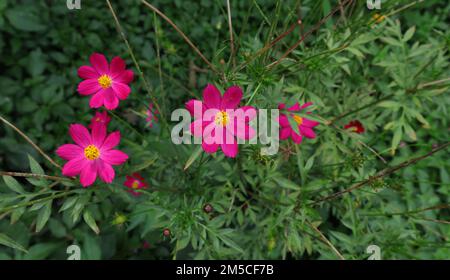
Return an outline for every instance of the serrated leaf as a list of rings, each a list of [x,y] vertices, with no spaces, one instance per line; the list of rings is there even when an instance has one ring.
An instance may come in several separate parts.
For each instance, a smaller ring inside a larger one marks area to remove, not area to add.
[[[0,233],[0,244],[1,244],[8,247],[19,250],[23,252],[28,253],[28,251],[20,244],[6,235],[2,233]]]
[[[100,231],[96,223],[94,218],[92,216],[89,210],[85,210],[83,214],[83,218],[87,225],[98,235],[100,232]]]
[[[15,192],[20,194],[24,194],[26,193],[21,184],[14,178],[12,176],[4,175],[3,178],[8,188]]]
[[[47,222],[51,214],[52,202],[52,200],[51,200],[47,202],[44,207],[40,209],[37,217],[36,226],[36,232],[40,232],[43,228]]]

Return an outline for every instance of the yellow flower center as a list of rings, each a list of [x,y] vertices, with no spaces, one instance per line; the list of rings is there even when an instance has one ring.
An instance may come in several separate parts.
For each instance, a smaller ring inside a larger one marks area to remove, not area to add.
[[[138,189],[139,185],[139,181],[135,180],[136,181],[133,181],[132,185],[132,189]]]
[[[384,15],[376,14],[372,17],[376,22],[377,23],[381,23],[386,17]]]
[[[100,152],[98,148],[94,145],[88,145],[84,150],[84,154],[86,158],[90,160],[94,160],[100,157]]]
[[[297,115],[294,115],[293,118],[298,125],[301,125],[303,122],[303,118]]]
[[[103,75],[98,78],[98,82],[103,89],[107,89],[107,88],[111,87],[112,81],[112,80],[109,76],[104,74],[105,75]]]
[[[229,120],[228,114],[224,111],[221,111],[217,113],[215,117],[215,121],[216,125],[219,125],[226,126]]]

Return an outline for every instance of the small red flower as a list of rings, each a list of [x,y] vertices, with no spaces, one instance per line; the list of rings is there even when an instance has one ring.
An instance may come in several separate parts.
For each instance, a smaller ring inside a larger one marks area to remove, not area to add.
[[[142,177],[137,173],[133,173],[132,176],[127,175],[126,177],[126,181],[124,182],[124,186],[128,187],[130,189],[129,192],[136,196],[140,195],[140,193],[135,191],[135,190],[142,189],[146,189],[148,186],[143,177]]]
[[[106,111],[105,111],[101,113],[100,112],[96,112],[95,116],[91,119],[91,123],[89,124],[89,128],[92,129],[94,125],[98,125],[97,124],[108,126],[108,125],[111,120]]]
[[[365,131],[365,129],[361,122],[358,120],[354,120],[352,121],[351,121],[343,127],[345,128],[343,129],[349,129],[353,132],[360,134],[364,133]]]

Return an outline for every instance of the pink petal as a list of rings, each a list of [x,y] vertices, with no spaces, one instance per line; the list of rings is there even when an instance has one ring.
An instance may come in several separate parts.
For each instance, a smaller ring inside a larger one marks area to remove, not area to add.
[[[111,88],[107,88],[109,89],[105,89],[104,94],[104,106],[109,110],[113,110],[117,108],[119,104],[119,99]]]
[[[89,105],[92,108],[98,108],[102,106],[103,106],[104,102],[104,89],[102,89],[94,95],[90,100]]]
[[[134,77],[134,75],[133,71],[129,70],[126,70],[124,71],[116,77],[114,77],[114,81],[117,82],[127,84],[131,83]]]
[[[294,104],[294,105],[287,109],[289,111],[297,111],[301,110],[299,103],[298,102]]]
[[[103,145],[106,135],[106,125],[99,123],[98,124],[93,126],[92,129],[92,140],[93,144],[97,147],[101,147]]]
[[[280,134],[280,139],[283,140],[288,139],[291,134],[292,129],[289,127],[285,127],[281,129]]]
[[[113,165],[120,165],[124,163],[128,158],[128,155],[121,151],[117,150],[109,150],[105,151],[102,151],[101,155],[101,159],[107,163]]]
[[[316,136],[315,132],[310,128],[302,125],[300,127],[300,133],[306,137],[312,139],[314,139]]]
[[[285,109],[285,104],[284,103],[280,103],[278,106],[278,109],[281,110]]]
[[[78,157],[69,161],[63,166],[62,173],[65,176],[69,176],[69,177],[78,175],[85,167],[88,163],[88,161],[86,158],[82,157]]]
[[[109,66],[107,61],[104,55],[97,53],[95,53],[90,56],[90,62],[93,67],[97,72],[97,73],[101,75],[110,73],[109,72]]]
[[[235,142],[221,144],[221,146],[222,150],[225,155],[225,156],[233,158],[236,157],[236,156],[238,152],[238,145],[236,141],[233,141]]]
[[[242,125],[238,125],[236,129],[236,133],[234,133],[235,136],[241,139],[249,140],[249,139],[253,138],[256,134],[255,130],[250,126],[248,124],[244,124]]]
[[[217,150],[219,146],[219,144],[208,144],[204,142],[202,144],[202,149],[207,153],[215,153]]]
[[[106,183],[112,183],[112,180],[113,182],[115,176],[115,172],[111,165],[102,161],[98,161],[98,172],[101,180],[105,182]]]
[[[257,115],[257,111],[254,107],[250,106],[245,106],[238,108],[237,111],[242,110],[245,112],[246,118],[248,115],[248,121],[250,121],[254,119]]]
[[[124,72],[125,70],[126,64],[125,66],[125,61],[119,57],[118,58],[117,56],[113,58],[110,65],[109,72],[112,78],[114,78],[118,76]]]
[[[236,109],[239,104],[242,98],[243,94],[241,89],[237,86],[230,86],[226,91],[222,99],[221,105],[221,109]]]
[[[289,121],[286,115],[282,114],[279,117],[279,123],[281,127],[289,127],[290,125]]]
[[[83,187],[87,187],[91,185],[95,182],[97,175],[97,163],[94,161],[89,161],[84,167],[81,171],[80,176],[80,183],[81,183]]]
[[[314,121],[304,118],[303,118],[302,122],[302,126],[309,127],[311,128],[316,126],[320,124],[319,122]]]
[[[303,109],[308,107],[314,104],[312,102],[308,102],[304,104],[299,108]]]
[[[71,136],[75,143],[84,148],[92,143],[91,137],[87,128],[82,125],[78,124],[72,124],[71,126],[70,124],[69,132]]]
[[[125,84],[117,82],[113,82],[112,84],[112,88],[114,91],[117,97],[121,100],[125,100],[128,96],[130,94],[131,90],[129,86]]]
[[[299,144],[302,142],[302,136],[296,133],[295,131],[291,130],[291,135],[294,142],[294,143]]]
[[[84,152],[83,148],[80,147],[80,146],[72,144],[64,144],[57,149],[56,152],[58,156],[65,160],[71,160],[75,158],[82,157]]]
[[[206,109],[203,105],[202,101],[194,99],[190,99],[185,105],[186,108],[194,118],[198,119],[202,118],[202,116]]]
[[[78,85],[77,90],[81,95],[90,95],[95,93],[102,89],[97,79],[88,79],[83,81]]]
[[[204,90],[203,93],[203,97],[204,103],[207,107],[213,109],[211,108],[219,109],[221,104],[221,95],[219,91],[214,85],[210,84],[208,84]]]
[[[191,134],[197,137],[201,137],[203,133],[203,131],[204,123],[202,119],[198,119],[193,122],[192,122],[190,126],[190,130]]]
[[[115,131],[115,132],[110,133],[105,140],[102,146],[101,145],[101,150],[104,151],[112,149],[120,143],[121,136],[119,131]]]
[[[93,67],[89,66],[81,66],[78,70],[78,76],[83,79],[97,79],[99,78],[99,74],[97,73]]]

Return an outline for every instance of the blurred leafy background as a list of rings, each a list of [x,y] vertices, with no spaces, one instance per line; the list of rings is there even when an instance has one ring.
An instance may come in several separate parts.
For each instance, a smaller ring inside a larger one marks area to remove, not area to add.
[[[170,25],[137,0],[111,1],[127,38],[167,120],[172,110],[183,107],[188,99],[201,96],[201,90],[209,81],[223,88],[235,83],[244,89],[244,101],[258,108],[275,108],[279,102],[313,101],[317,115],[327,121],[318,128],[318,139],[303,142],[298,148],[290,142],[283,142],[279,154],[270,157],[259,155],[259,146],[241,146],[237,159],[226,159],[220,152],[213,156],[202,155],[184,172],[184,165],[196,149],[192,146],[171,146],[168,133],[158,122],[151,130],[140,115],[151,100],[137,74],[132,86],[132,95],[114,112],[111,129],[123,132],[121,148],[132,155],[128,164],[118,170],[116,180],[110,185],[99,183],[87,190],[72,182],[5,177],[0,182],[0,259],[67,259],[66,248],[72,244],[81,245],[82,259],[279,259],[283,258],[304,259],[367,259],[366,246],[378,244],[385,259],[446,259],[450,258],[449,227],[450,182],[448,153],[446,149],[381,179],[371,180],[362,188],[329,201],[315,203],[319,199],[370,178],[379,171],[424,154],[449,140],[449,24],[450,4],[445,1],[382,1],[382,10],[368,10],[364,1],[352,1],[313,32],[285,60],[273,67],[267,67],[340,3],[349,1],[277,0],[230,1],[235,42],[237,68],[231,59],[226,0],[185,1],[179,0],[150,1],[175,22],[227,78],[227,82],[209,70]],[[65,1],[0,0],[0,113],[26,134],[55,160],[59,160],[54,152],[59,145],[69,142],[68,125],[72,123],[88,124],[94,113],[88,106],[88,99],[77,94],[77,68],[88,63],[89,54],[101,52],[109,58],[119,55],[137,72],[105,1],[81,0],[81,10],[68,10]],[[59,176],[60,172],[47,162],[15,131],[2,125],[0,129],[0,170],[46,174]],[[122,184],[126,175],[138,170],[152,186],[138,198],[129,195]],[[254,54],[299,20],[303,22],[274,47],[259,55]],[[361,135],[347,133],[341,128],[352,119],[360,119],[367,131]],[[375,24],[372,19],[378,13],[387,17]],[[170,229],[170,236],[163,236],[164,229]],[[205,205],[210,205],[213,211],[204,211]]]

